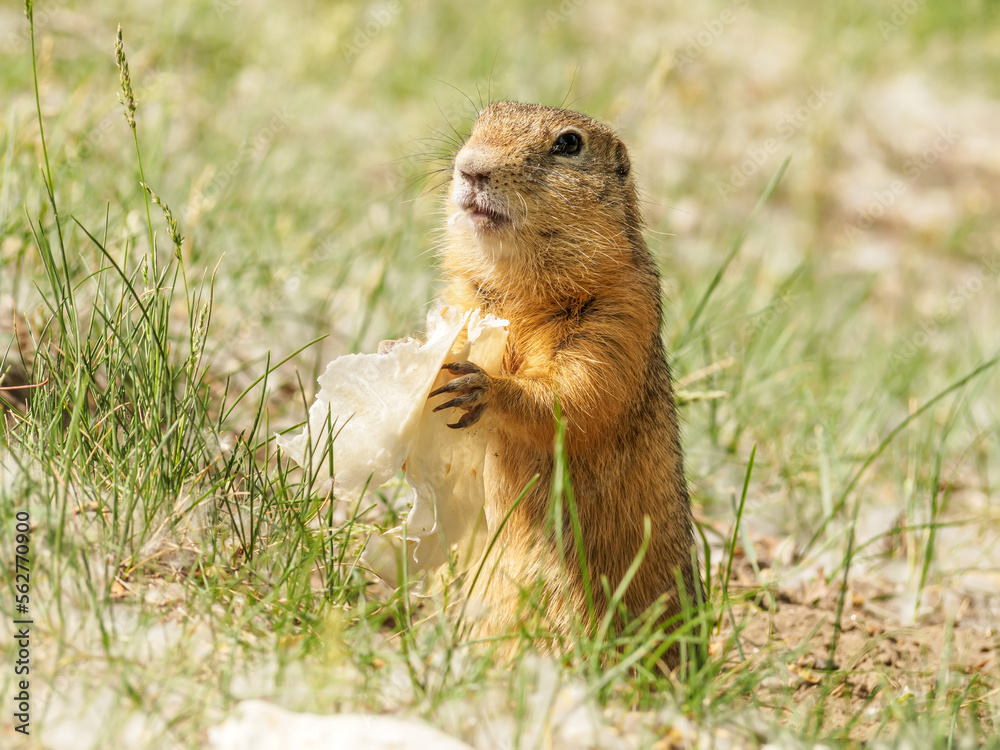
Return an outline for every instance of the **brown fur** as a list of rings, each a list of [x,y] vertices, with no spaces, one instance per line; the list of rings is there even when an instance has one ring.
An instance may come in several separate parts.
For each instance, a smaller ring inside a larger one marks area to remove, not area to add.
[[[549,517],[555,431],[553,405],[557,396],[567,425],[565,447],[599,619],[607,608],[601,578],[614,590],[641,548],[647,516],[652,529],[648,551],[623,599],[628,612],[640,614],[662,596],[667,618],[681,611],[675,580],[678,570],[691,600],[700,582],[692,563],[693,533],[669,371],[661,341],[660,277],[645,244],[627,149],[610,129],[580,113],[502,101],[485,107],[455,160],[443,268],[449,283],[443,301],[464,309],[479,308],[510,321],[508,347],[500,376],[464,370],[448,390],[461,395],[465,424],[484,418],[491,434],[485,474],[488,520],[493,531],[534,474],[541,476],[510,518],[485,568],[490,577],[482,596],[487,609],[479,629],[485,635],[505,635],[533,623],[568,637],[573,619],[588,623],[582,580],[568,521],[564,519],[565,559],[558,552]],[[569,129],[583,141],[579,154],[552,153],[553,145]],[[521,607],[524,596],[534,600],[534,616]],[[477,226],[469,218],[478,209]]]
[[[9,407],[22,414],[26,413],[32,389],[31,376],[36,356],[35,342],[31,335],[31,328],[26,317],[17,310],[12,299],[8,297],[0,297],[0,415]]]

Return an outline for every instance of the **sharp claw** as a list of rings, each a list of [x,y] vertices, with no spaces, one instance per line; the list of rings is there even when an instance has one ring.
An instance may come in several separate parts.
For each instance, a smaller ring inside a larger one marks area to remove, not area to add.
[[[447,363],[441,366],[441,370],[447,370],[454,374],[470,374],[482,370],[472,362],[466,361],[462,362]]]
[[[458,377],[446,384],[430,393],[428,399],[438,395],[460,391],[467,391],[477,388],[477,379],[473,377],[469,374]]]
[[[428,397],[429,398],[446,393],[449,393],[469,388],[469,381],[463,376],[453,380],[441,387],[430,393]]]
[[[485,405],[480,404],[469,409],[456,423],[448,424],[447,427],[454,429],[460,429],[468,427],[477,423],[483,414]]]
[[[429,394],[428,399],[444,394],[459,392],[459,396],[435,407],[433,413],[450,408],[462,408],[466,410],[458,422],[446,425],[453,429],[460,429],[473,425],[481,418],[485,405],[482,401],[485,395],[485,389],[488,383],[481,382],[486,379],[480,367],[470,362],[445,363],[441,368],[459,376]]]
[[[480,404],[472,408],[463,415],[459,420],[457,424],[457,428],[462,428],[470,426],[478,422],[483,413],[485,405]]]
[[[446,408],[449,408],[456,405],[457,398],[436,407],[432,410],[432,413],[435,413]]]
[[[433,412],[452,407],[465,407],[475,405],[482,397],[482,393],[477,390],[472,390],[434,408]]]
[[[428,398],[431,398],[441,394],[453,392],[456,389],[454,385],[458,380],[454,380],[435,390],[429,394]]]

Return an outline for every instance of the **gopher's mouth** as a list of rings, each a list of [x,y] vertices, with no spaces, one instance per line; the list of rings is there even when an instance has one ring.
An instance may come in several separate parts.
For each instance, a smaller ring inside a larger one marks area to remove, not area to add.
[[[470,197],[456,202],[461,211],[467,218],[473,230],[478,233],[496,232],[510,224],[510,220],[508,216],[489,202],[482,194],[474,198]]]
[[[494,210],[488,209],[475,208],[469,211],[470,220],[475,228],[479,229],[498,228],[506,224],[508,220],[506,216]]]

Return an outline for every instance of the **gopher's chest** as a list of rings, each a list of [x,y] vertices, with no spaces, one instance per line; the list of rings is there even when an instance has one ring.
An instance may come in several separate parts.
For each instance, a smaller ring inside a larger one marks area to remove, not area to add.
[[[510,321],[507,348],[502,366],[504,374],[517,375],[545,376],[555,367],[557,359],[568,352],[585,354],[587,334],[586,329],[593,314],[594,299],[568,301],[565,305],[533,310],[516,309],[500,310],[494,314]]]

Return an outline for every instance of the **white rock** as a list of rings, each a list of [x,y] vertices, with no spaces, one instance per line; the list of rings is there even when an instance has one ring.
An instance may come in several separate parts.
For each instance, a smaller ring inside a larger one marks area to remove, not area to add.
[[[234,716],[208,730],[209,747],[214,750],[332,750],[340,748],[354,750],[471,750],[469,746],[441,732],[422,721],[388,716],[351,714],[329,715],[294,713],[262,701],[252,700],[240,703]]]

